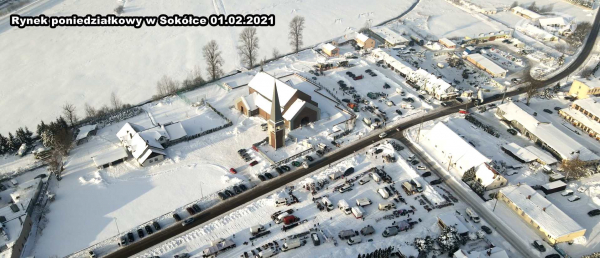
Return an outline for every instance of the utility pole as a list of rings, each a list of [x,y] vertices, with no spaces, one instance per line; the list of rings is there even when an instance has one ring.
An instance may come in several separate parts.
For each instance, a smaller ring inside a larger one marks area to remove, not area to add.
[[[419,125],[418,133],[417,135],[416,142],[419,143],[421,128],[422,130],[423,118],[424,118],[422,114],[421,116],[421,121]]]
[[[495,203],[493,208],[493,212],[495,212],[495,209],[498,202],[498,191],[495,195],[496,202]]]
[[[449,156],[449,161],[447,170],[449,171],[450,169],[451,164],[452,156]]]
[[[501,103],[502,105],[504,102],[507,90],[507,86],[505,86],[504,89],[503,95]]]
[[[113,217],[113,218],[115,222],[116,227],[118,232],[118,235],[120,235],[120,230],[119,230],[117,222],[117,218],[115,217]]]

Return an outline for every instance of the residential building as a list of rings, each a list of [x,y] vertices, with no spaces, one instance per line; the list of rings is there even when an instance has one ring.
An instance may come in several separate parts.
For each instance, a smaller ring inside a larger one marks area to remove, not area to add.
[[[559,110],[559,115],[569,122],[573,125],[579,128],[587,133],[591,137],[599,141],[600,141],[600,97],[595,97],[591,98],[588,98],[576,100],[570,107]]]
[[[556,159],[550,155],[534,146],[530,146],[523,148],[515,143],[509,143],[509,144],[502,146],[501,149],[510,156],[514,158],[520,162],[525,163],[537,162],[544,165],[551,165],[557,163]]]
[[[385,65],[393,71],[404,77],[414,72],[414,69],[408,64],[404,61],[399,58],[388,49],[376,49],[371,52],[373,57],[377,58],[379,60],[383,61],[384,66]]]
[[[593,96],[600,96],[600,80],[597,79],[591,80],[583,78],[584,79],[578,79],[574,80],[571,87],[570,86],[569,95],[581,99],[587,98]]]
[[[386,47],[392,47],[402,45],[406,45],[411,41],[404,37],[399,33],[386,26],[379,26],[377,27],[373,27],[369,29],[370,33],[368,34],[374,38],[384,43]]]
[[[326,54],[331,57],[338,56],[339,54],[339,48],[338,48],[330,43],[327,43],[322,46],[322,51]]]
[[[559,29],[566,27],[569,23],[562,17],[551,17],[549,18],[540,18],[538,21],[540,25],[542,28]]]
[[[137,125],[131,123],[127,123],[117,132],[117,136],[124,147],[129,151],[140,166],[149,166],[160,162],[164,160],[166,155],[166,151],[162,144],[168,142],[169,138],[167,132],[160,127],[153,128],[147,130]],[[106,164],[97,164],[103,166]]]
[[[362,33],[358,33],[355,39],[358,46],[364,49],[373,49],[375,46],[375,41],[371,38],[370,38],[366,35]]]
[[[466,59],[477,67],[481,69],[489,74],[494,77],[505,77],[507,72],[507,70],[503,68],[496,64],[492,61],[480,54],[470,54],[466,56]]]
[[[537,20],[543,17],[542,16],[542,15],[525,8],[517,6],[518,7],[513,7],[512,10],[513,13],[522,17],[532,20]]]
[[[447,48],[451,49],[455,49],[456,48],[456,44],[450,40],[446,38],[441,38],[443,39],[439,39],[439,43],[446,47]]]
[[[563,242],[568,242],[580,236],[584,236],[586,229],[582,227],[570,217],[535,190],[529,186],[524,184],[513,185],[500,189],[497,198],[508,206],[512,210],[527,224],[546,241],[552,245]]]
[[[461,235],[467,235],[469,232],[468,228],[458,219],[455,212],[449,212],[438,215],[438,226],[442,229],[453,226],[456,228],[458,234]]]
[[[476,44],[483,43],[489,41],[493,41],[499,39],[510,39],[512,38],[513,30],[511,29],[512,30],[500,31],[485,33],[480,33],[476,35],[469,36],[465,36],[465,37],[461,44]]]
[[[570,160],[576,158],[592,164],[598,163],[600,158],[595,154],[575,140],[557,128],[543,117],[543,115],[537,113],[523,103],[517,102],[509,102],[497,107],[496,115],[499,119],[504,120],[510,124],[524,136],[531,140],[543,149],[548,151],[559,160]]]
[[[491,190],[503,186],[507,184],[507,180],[488,164],[492,161],[482,154],[474,147],[459,135],[457,134],[443,122],[438,122],[432,129],[422,136],[423,141],[427,141],[429,145],[435,148],[434,154],[440,156],[442,160],[446,161],[444,164],[450,163],[450,166],[456,169],[461,177],[468,172],[475,172],[475,179],[486,190]]]
[[[125,149],[121,148],[123,147],[119,147],[114,149],[113,149],[102,153],[93,157],[92,158],[93,161],[97,168],[100,169],[108,167],[122,162],[126,160],[129,156]]]
[[[436,99],[444,101],[456,98],[458,94],[455,89],[451,84],[421,68],[413,72],[409,73],[406,77],[412,86],[425,91]]]
[[[455,258],[509,258],[509,257],[505,250],[501,248],[497,247],[493,247],[482,251],[471,251],[469,252],[462,249],[460,249],[454,253],[452,257]]]
[[[286,129],[292,130],[312,122],[320,120],[320,110],[317,103],[306,93],[291,86],[294,82],[290,81],[284,82],[264,72],[260,72],[248,83],[249,95],[238,98],[235,102],[236,109],[246,116],[258,116],[268,121],[271,117],[272,107],[272,101],[274,89],[274,85],[276,85],[278,99],[284,123]]]

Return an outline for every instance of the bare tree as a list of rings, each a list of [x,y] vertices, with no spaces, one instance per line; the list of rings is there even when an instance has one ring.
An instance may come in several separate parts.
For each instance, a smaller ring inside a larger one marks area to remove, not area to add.
[[[85,103],[84,110],[85,108],[86,117],[95,117],[97,114],[97,110],[92,106],[87,103]]]
[[[277,49],[278,48],[273,48],[272,55],[273,59],[276,59],[280,57],[280,53],[279,52]]]
[[[526,105],[529,105],[530,103],[530,99],[537,94],[537,88],[533,85],[535,84],[531,83],[527,86],[526,95]]]
[[[215,80],[221,77],[223,74],[222,66],[224,62],[221,56],[221,52],[216,41],[212,39],[208,44],[203,47],[203,57],[205,58],[207,66],[207,71],[211,80]]]
[[[238,51],[241,57],[242,63],[250,69],[256,64],[257,57],[259,46],[258,44],[259,40],[257,36],[257,32],[256,28],[252,27],[247,27],[239,34],[239,40],[240,44],[238,47]]]
[[[511,4],[510,9],[511,9],[518,6],[519,5],[518,1],[515,1]]]
[[[571,160],[565,160],[561,163],[561,167],[564,172],[566,178],[569,179],[573,178],[574,179],[578,179],[587,175],[587,171],[586,170],[587,164],[578,157],[575,158]]]
[[[63,106],[63,113],[64,115],[70,123],[72,125],[77,122],[78,119],[75,110],[76,112],[76,109],[74,105],[67,102]]]
[[[299,16],[295,16],[292,20],[289,25],[290,30],[289,35],[290,43],[295,53],[297,53],[300,49],[303,43],[303,31],[305,27],[305,21],[304,17]]]
[[[200,68],[197,64],[189,73],[187,78],[182,82],[182,87],[186,89],[192,89],[200,86],[204,84],[205,82],[202,76],[202,73]]]
[[[122,102],[114,92],[112,92],[110,98],[111,104],[114,110],[118,110],[122,108],[123,104]]]
[[[160,97],[176,93],[179,87],[177,82],[171,78],[165,75],[157,82],[157,93],[158,97]]]
[[[363,28],[358,31],[362,33],[366,31],[372,27],[372,20],[368,19],[367,21],[366,19],[364,26],[363,24]]]

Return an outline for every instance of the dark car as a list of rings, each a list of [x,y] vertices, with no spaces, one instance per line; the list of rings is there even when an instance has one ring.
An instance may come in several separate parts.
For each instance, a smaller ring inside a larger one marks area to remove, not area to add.
[[[188,207],[187,206],[186,211],[191,215],[195,214],[195,212],[192,207]]]
[[[159,223],[155,221],[152,223],[152,224],[155,230],[157,231],[161,229],[161,227]]]
[[[137,233],[139,238],[143,238],[145,235],[143,229],[139,228],[141,229],[137,229]]]
[[[152,227],[149,225],[147,225],[143,228],[145,229],[147,234],[149,235],[153,233]]]
[[[426,98],[422,95],[418,95],[418,97],[419,99],[423,100]]]
[[[561,107],[554,107],[554,110],[558,111],[562,109]]]
[[[281,166],[281,168],[282,169],[287,172],[288,171],[292,170],[291,169],[289,166],[285,165]]]
[[[430,183],[430,185],[434,185],[441,184],[442,182],[442,180],[440,179],[434,179],[436,180],[432,180]]]
[[[444,107],[446,107],[450,105],[446,102],[442,102],[441,105]]]
[[[484,225],[480,228],[487,234],[491,234],[492,232],[492,230],[488,227]]]
[[[233,190],[236,194],[240,194],[242,192],[241,189],[237,186],[233,186]]]
[[[560,258],[562,257],[558,254],[552,254],[545,256],[545,258]]]
[[[398,109],[399,110],[394,111],[399,115],[402,115],[402,111]]]
[[[247,188],[244,184],[240,184],[239,186],[242,191],[246,191],[247,189]]]
[[[536,240],[532,243],[532,246],[539,251],[543,253],[544,251],[545,253],[546,249],[541,242],[542,241]]]
[[[184,226],[188,225],[194,222],[194,218],[189,218],[185,220],[184,220],[181,225]]]
[[[127,238],[130,243],[133,242],[134,242],[135,238],[134,240],[134,234],[132,232],[128,232],[127,234]]]
[[[237,151],[239,152],[237,153],[242,154],[247,152],[246,149],[241,149]]]
[[[424,177],[428,177],[431,176],[431,172],[428,171],[424,173],[420,176]]]
[[[511,129],[507,129],[507,132],[513,135],[517,135],[518,132],[514,129],[510,128]]]
[[[412,160],[411,163],[412,165],[416,165],[420,163],[420,161],[415,159],[416,160]]]
[[[456,99],[459,103],[463,103],[463,100],[460,98],[456,98]]]
[[[314,159],[310,156],[306,156],[305,158],[310,162],[314,161]]]
[[[267,179],[261,174],[260,173],[257,177],[260,179],[258,180],[264,181]]]
[[[232,191],[228,190],[225,190],[224,192],[229,198],[235,196],[235,195]]]
[[[275,169],[277,173],[282,174],[284,173],[283,169],[279,168],[281,167],[276,167]]]
[[[224,193],[220,192],[217,193],[219,198],[222,200],[228,199],[227,198],[227,197]]]
[[[590,217],[600,215],[600,209],[596,209],[589,211],[588,214]]]
[[[201,210],[202,209],[198,206],[200,205],[194,204],[193,203],[192,207],[196,213],[200,212]]]
[[[342,99],[343,102],[349,103],[352,101],[349,99]]]
[[[124,246],[128,244],[128,241],[127,236],[123,235],[125,236],[121,236],[120,241],[120,246]]]
[[[549,114],[553,114],[553,112],[551,110],[547,109],[543,109],[543,111]]]
[[[47,177],[47,175],[45,174],[40,174],[34,177],[35,179],[39,178],[43,178],[42,179]]]
[[[265,173],[264,176],[268,179],[272,179],[273,178],[272,174],[268,173]]]
[[[172,213],[174,214],[172,215],[175,220],[177,221],[181,221],[181,217],[176,213]]]

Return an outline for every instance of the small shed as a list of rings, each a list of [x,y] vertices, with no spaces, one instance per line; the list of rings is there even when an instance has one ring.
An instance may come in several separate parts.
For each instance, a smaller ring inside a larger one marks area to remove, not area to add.
[[[120,148],[113,149],[96,156],[92,157],[93,160],[97,168],[101,169],[122,162],[128,158],[128,154],[125,150],[124,148],[118,147]]]
[[[97,134],[96,133],[97,129],[97,125],[95,124],[91,125],[86,125],[79,128],[79,131],[75,140],[76,144],[78,145],[82,143],[87,142],[89,136]]]
[[[329,43],[327,43],[322,46],[322,48],[323,52],[329,56],[331,57],[340,55],[339,54],[339,48]]]
[[[541,189],[546,195],[558,192],[564,191],[566,188],[566,183],[565,183],[562,181],[558,180],[558,181],[551,182],[543,185],[542,184]]]

